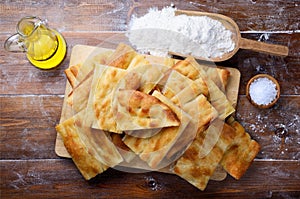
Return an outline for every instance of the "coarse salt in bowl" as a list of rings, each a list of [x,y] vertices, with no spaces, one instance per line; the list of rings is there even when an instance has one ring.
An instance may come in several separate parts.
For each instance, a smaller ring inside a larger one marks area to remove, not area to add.
[[[250,102],[254,105],[259,108],[269,108],[273,106],[277,101],[279,99],[280,93],[280,87],[276,79],[273,78],[273,77],[266,74],[260,74],[251,78],[248,83],[246,89],[246,95]]]

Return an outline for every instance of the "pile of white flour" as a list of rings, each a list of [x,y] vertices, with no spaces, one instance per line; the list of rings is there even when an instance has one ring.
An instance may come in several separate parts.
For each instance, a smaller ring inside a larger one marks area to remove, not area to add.
[[[148,52],[153,55],[160,56],[166,56],[169,51],[189,55],[208,58],[216,57],[220,57],[225,53],[232,51],[235,46],[231,38],[232,34],[231,32],[225,28],[221,22],[205,16],[193,16],[181,15],[175,16],[175,8],[167,7],[160,10],[154,8],[150,9],[148,13],[140,18],[133,16],[130,22],[127,36],[131,44],[140,52]]]

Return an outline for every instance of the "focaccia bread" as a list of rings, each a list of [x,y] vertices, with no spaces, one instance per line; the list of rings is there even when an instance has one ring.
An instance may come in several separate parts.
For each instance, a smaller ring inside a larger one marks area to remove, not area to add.
[[[148,129],[167,127],[174,126],[179,126],[180,122],[175,113],[167,106],[159,100],[152,96],[142,92],[135,90],[117,90],[113,98],[113,108],[116,113],[116,117],[117,129],[123,131],[133,130]]]
[[[186,103],[179,103],[183,106],[180,109],[186,113],[192,118],[186,129],[182,133],[181,135],[176,141],[168,152],[167,156],[170,158],[177,159],[179,155],[182,155],[182,153],[192,142],[196,135],[202,133],[214,119],[218,117],[218,113],[207,100],[205,96],[201,94],[196,97],[192,100]],[[156,91],[152,94],[155,96],[175,110],[179,108],[170,101],[163,95]]]
[[[127,69],[132,60],[137,54],[135,50],[129,46],[123,43],[120,43],[117,47],[116,49],[111,56],[107,59],[105,64],[111,66],[123,69]]]
[[[69,83],[70,83],[71,87],[74,88],[79,84],[93,71],[95,64],[106,64],[107,60],[111,56],[112,52],[111,50],[105,50],[95,48],[92,50],[88,48],[85,56],[81,55],[74,55],[81,57],[77,59],[81,60],[79,61],[80,62],[73,65],[72,65],[64,71]]]
[[[192,133],[195,131],[187,131],[191,135],[181,136],[186,132],[188,125],[192,118],[178,107],[172,104],[170,100],[167,104],[166,101],[168,99],[163,99],[164,103],[173,110],[177,117],[180,121],[180,125],[177,127],[170,127],[162,128],[160,132],[151,137],[147,138],[140,138],[126,135],[124,138],[124,143],[133,151],[140,156],[141,159],[147,162],[150,167],[154,169],[159,169],[165,167],[175,160],[170,159],[166,159],[168,152],[172,149],[173,145],[177,142],[179,138],[183,137],[192,140],[194,135]],[[153,96],[157,97],[159,96],[154,94],[158,91],[154,91]],[[162,100],[162,96],[158,99]],[[185,147],[184,145],[180,147]]]
[[[91,89],[87,106],[87,112],[86,123],[94,128],[117,133],[123,133],[117,129],[116,118],[115,120],[116,115],[112,107],[112,102],[114,95],[115,88],[118,83],[126,74],[126,70],[120,69],[115,67],[111,67],[103,65],[97,65],[94,70],[94,74]]]
[[[90,73],[87,77],[76,86],[75,86],[69,94],[67,98],[67,102],[70,107],[72,107],[73,113],[74,114],[78,113],[79,112],[87,107],[88,100],[90,92],[90,89],[93,78],[93,73]]]
[[[216,110],[210,103],[205,96],[201,94],[192,100],[184,104],[183,105],[182,109],[194,118],[197,124],[197,133],[203,132],[210,124],[213,121],[218,117],[218,113]]]
[[[118,45],[115,51],[107,50],[103,51],[96,48],[90,52],[90,54],[79,63],[73,65],[68,68],[64,71],[70,85],[72,89],[68,96],[67,102],[73,109],[76,113],[86,107],[89,95],[91,85],[91,81],[93,76],[93,71],[96,64],[103,64],[108,65],[119,68],[127,68],[133,58],[137,53],[130,47],[122,43]]]
[[[174,70],[171,70],[168,75],[163,86],[162,91],[163,95],[170,99],[183,90],[187,88],[191,88],[194,83],[193,80],[190,79],[178,72]],[[196,89],[195,92],[193,97],[194,97],[200,93],[200,89]],[[197,88],[199,87],[194,86]]]
[[[195,186],[201,190],[205,189],[210,178],[218,166],[225,152],[232,142],[234,138],[235,134],[235,130],[231,127],[220,120],[216,120],[204,133],[199,133],[189,148],[185,152],[182,157],[178,159],[173,169],[174,173],[186,180],[190,183]]]
[[[193,57],[188,57],[184,60],[181,60],[176,63],[172,68],[179,71],[183,74],[191,79],[197,79],[201,76],[199,76],[199,71],[198,69],[194,67],[190,67],[191,62],[192,63],[196,63],[198,67],[205,71],[208,77],[223,91],[225,91],[228,81],[230,74],[230,72],[226,69],[217,67],[214,65],[201,64],[195,61]]]
[[[82,65],[78,64],[76,65],[71,66],[64,71],[69,83],[70,83],[71,87],[73,88],[79,83],[77,79],[76,78],[80,69],[80,66]]]
[[[249,134],[245,132],[245,130],[242,126],[241,124],[236,121],[234,121],[234,122],[230,124],[235,130],[236,131],[236,135],[230,148],[227,150],[222,159],[221,164],[226,171],[232,176],[236,179],[240,179],[249,167],[256,156],[260,149],[260,145],[254,140],[252,140]]]
[[[224,92],[225,92],[227,84],[228,84],[228,80],[230,75],[230,72],[227,70],[222,68],[212,67],[206,67],[206,70],[205,70],[207,74],[210,78],[216,85],[221,90]],[[204,65],[199,65],[202,66]]]
[[[208,98],[210,102],[218,112],[219,114],[220,119],[224,120],[227,117],[232,114],[235,110],[232,106],[230,101],[227,98],[226,94],[220,90],[220,89],[208,75],[203,68],[198,63],[194,58],[190,57],[189,57],[185,59],[185,60],[174,65],[173,68],[174,69],[184,75],[193,80],[197,80],[201,77],[206,84],[208,88],[209,95]]]
[[[74,162],[84,177],[87,180],[92,178],[106,170],[108,167],[112,167],[118,164],[124,160],[115,147],[106,136],[103,132],[99,132],[93,133],[91,129],[83,124],[83,117],[85,116],[85,112],[83,111],[68,119],[62,123],[56,126],[56,130],[61,136],[63,140],[65,146],[67,150],[71,156]],[[101,144],[97,142],[101,140]]]
[[[168,72],[169,68],[165,66],[157,64],[142,64],[127,69],[127,73],[125,77],[121,79],[121,80],[118,86],[117,84],[117,89],[131,89],[140,91],[144,93],[148,94],[153,91],[153,90],[165,76]]]
[[[86,179],[90,179],[110,167],[129,170],[141,169],[145,170],[171,172],[183,178],[201,190],[205,189],[209,180],[223,180],[228,173],[238,180],[244,174],[259,151],[259,145],[245,131],[239,123],[235,122],[229,123],[227,118],[235,111],[225,93],[232,90],[226,90],[227,84],[231,85],[233,79],[228,79],[230,74],[227,69],[212,67],[203,63],[198,63],[193,57],[189,57],[184,60],[156,57],[136,53],[131,47],[121,43],[116,50],[104,52],[97,48],[94,52],[90,47],[88,51],[89,55],[77,55],[82,58],[77,64],[72,62],[72,66],[65,71],[71,88],[67,91],[64,105],[68,105],[71,114],[65,114],[64,118],[56,128],[57,132],[61,135],[65,147],[72,157],[75,164]]]
[[[139,66],[151,65],[149,61],[146,59],[146,55],[138,54],[134,56],[131,61],[127,68],[129,70],[131,70]]]

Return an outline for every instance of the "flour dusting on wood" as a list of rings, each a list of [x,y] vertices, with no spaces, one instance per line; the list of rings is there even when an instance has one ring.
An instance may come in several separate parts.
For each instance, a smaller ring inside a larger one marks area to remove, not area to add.
[[[176,9],[171,7],[166,7],[161,10],[152,7],[147,14],[141,17],[132,16],[129,26],[129,30],[127,35],[131,44],[135,46],[137,50],[148,52],[153,55],[167,56],[168,52],[174,52],[187,55],[192,55],[197,57],[212,58],[220,57],[229,52],[234,51],[235,44],[232,38],[232,32],[224,27],[221,22],[206,16],[188,16],[183,14],[175,15]]]

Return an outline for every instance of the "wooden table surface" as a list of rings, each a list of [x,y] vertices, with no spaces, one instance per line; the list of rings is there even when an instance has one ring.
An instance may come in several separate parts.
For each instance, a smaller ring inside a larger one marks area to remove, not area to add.
[[[115,1],[102,0],[78,1],[69,0],[53,1],[0,1],[0,40],[2,45],[7,37],[14,33],[19,19],[27,15],[35,15],[48,20],[49,25],[62,33],[68,43],[68,55],[60,66],[51,70],[40,70],[32,66],[22,53],[10,53],[0,48],[1,85],[0,90],[0,163],[1,171],[0,178],[0,198],[207,198],[215,197],[256,198],[300,198],[300,192],[300,91],[300,0],[258,0],[178,1],[161,1],[157,0],[143,1],[138,0],[130,1],[121,0]],[[59,123],[66,81],[64,70],[68,67],[72,47],[78,44],[96,45],[115,34],[124,33],[131,16],[135,14],[139,16],[146,14],[150,7],[162,8],[173,3],[179,9],[183,9],[218,13],[227,15],[237,22],[243,37],[269,43],[285,45],[289,47],[289,56],[281,57],[241,50],[229,60],[217,64],[240,69],[241,78],[236,115],[237,119],[261,146],[261,151],[245,175],[238,181],[229,176],[223,181],[210,181],[205,191],[200,191],[182,179],[174,175],[154,172],[136,174],[110,169],[90,181],[86,182],[70,159],[58,157],[54,152],[56,135],[55,125]],[[245,95],[246,82],[253,76],[261,73],[269,74],[277,79],[281,87],[281,97],[275,106],[266,110],[257,109],[250,104]],[[282,136],[279,131],[283,127],[288,132]]]

